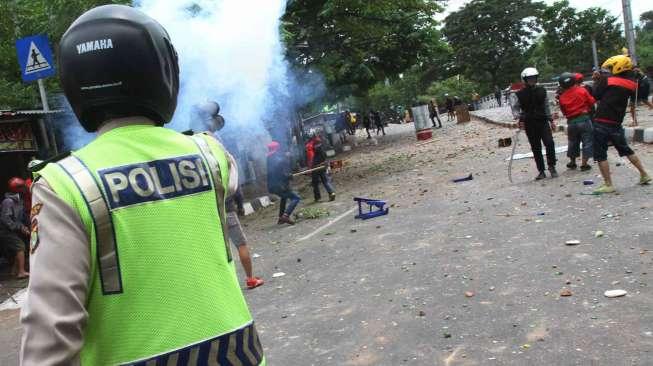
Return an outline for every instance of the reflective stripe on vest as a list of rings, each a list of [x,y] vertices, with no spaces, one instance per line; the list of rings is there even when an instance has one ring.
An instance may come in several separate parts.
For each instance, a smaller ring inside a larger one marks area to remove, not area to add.
[[[211,177],[215,191],[217,202],[216,202],[220,219],[228,261],[231,262],[232,260],[231,248],[229,244],[228,227],[225,220],[226,216],[224,204],[225,190],[222,181],[221,174],[221,170],[218,162],[205,139],[200,135],[192,135],[191,138],[196,144],[209,168]]]
[[[616,86],[621,87],[633,92],[637,89],[637,83],[631,80],[619,77],[608,77],[607,81],[607,85],[610,86]]]
[[[143,360],[123,364],[120,366],[154,366],[158,365],[175,366],[192,366],[197,365],[218,366],[255,366],[260,365],[263,361],[263,356],[262,347],[254,324],[251,323],[246,326],[235,331],[185,347],[175,351]]]
[[[57,163],[71,178],[81,193],[85,201],[92,218],[95,229],[97,248],[97,254],[100,278],[103,294],[107,295],[122,293],[122,282],[119,267],[119,260],[116,248],[116,242],[114,228],[109,209],[100,189],[91,173],[81,161],[76,157],[71,155]]]

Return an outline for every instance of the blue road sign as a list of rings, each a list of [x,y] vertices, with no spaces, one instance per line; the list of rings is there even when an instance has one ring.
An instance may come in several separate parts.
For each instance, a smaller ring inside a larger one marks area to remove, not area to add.
[[[22,71],[22,81],[29,82],[46,77],[53,76],[55,72],[52,54],[47,36],[43,34],[23,38],[16,41],[16,48],[18,61]]]

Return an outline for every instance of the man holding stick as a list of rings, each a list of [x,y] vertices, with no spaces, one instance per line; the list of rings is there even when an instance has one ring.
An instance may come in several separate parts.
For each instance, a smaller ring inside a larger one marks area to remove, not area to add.
[[[326,165],[326,154],[324,151],[321,139],[318,135],[313,135],[306,144],[307,165],[310,170],[317,167]],[[329,196],[329,201],[334,201],[336,196],[325,167],[324,169],[316,169],[311,172],[312,184],[315,202],[319,202],[321,200],[320,183],[322,183]]]

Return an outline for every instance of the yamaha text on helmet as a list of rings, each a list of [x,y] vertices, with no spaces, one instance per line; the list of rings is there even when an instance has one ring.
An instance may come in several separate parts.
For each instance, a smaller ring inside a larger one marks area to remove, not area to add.
[[[532,86],[536,84],[538,79],[539,73],[537,69],[532,67],[528,67],[523,70],[521,74],[521,78],[524,83],[528,86]]]
[[[171,119],[176,107],[179,84],[179,70],[177,54],[166,31],[158,22],[141,12],[131,7],[119,5],[107,5],[94,8],[83,14],[72,24],[62,37],[59,46],[59,73],[64,92],[82,126],[88,131],[96,131],[100,124],[110,119],[134,116],[145,116],[162,125]]]
[[[576,84],[576,80],[575,75],[568,72],[564,72],[559,76],[558,81],[560,86],[565,89],[569,88],[574,85]]]

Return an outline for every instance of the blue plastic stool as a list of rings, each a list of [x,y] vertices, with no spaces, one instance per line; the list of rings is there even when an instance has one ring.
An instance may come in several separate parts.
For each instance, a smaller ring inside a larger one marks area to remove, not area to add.
[[[380,216],[387,215],[389,212],[389,208],[385,207],[386,203],[385,201],[373,199],[354,197],[354,201],[358,202],[359,214],[354,218],[364,220]],[[365,203],[368,205],[368,212],[363,212],[362,204]],[[373,209],[376,208],[376,210]]]

